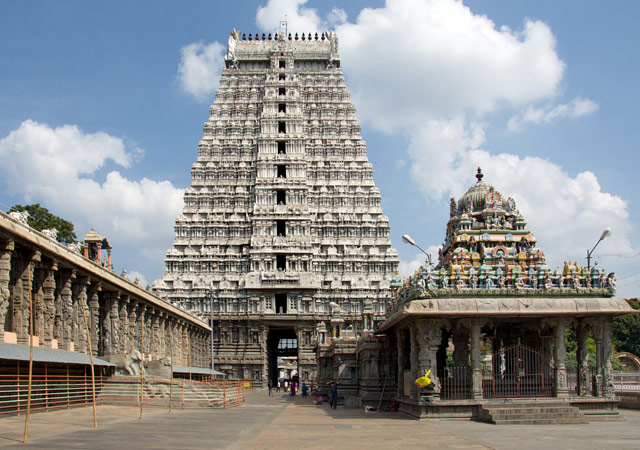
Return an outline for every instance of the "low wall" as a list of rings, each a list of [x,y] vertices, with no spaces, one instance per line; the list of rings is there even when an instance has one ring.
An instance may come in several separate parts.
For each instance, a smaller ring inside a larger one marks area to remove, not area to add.
[[[622,408],[633,409],[640,409],[640,390],[635,392],[616,392],[616,396],[619,400],[618,407]]]

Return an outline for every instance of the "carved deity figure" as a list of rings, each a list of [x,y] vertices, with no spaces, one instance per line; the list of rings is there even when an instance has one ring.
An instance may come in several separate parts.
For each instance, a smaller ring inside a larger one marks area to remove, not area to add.
[[[228,41],[228,51],[226,57],[227,60],[232,61],[236,61],[235,55],[235,51],[236,45],[241,33],[234,28],[231,30],[230,35]]]

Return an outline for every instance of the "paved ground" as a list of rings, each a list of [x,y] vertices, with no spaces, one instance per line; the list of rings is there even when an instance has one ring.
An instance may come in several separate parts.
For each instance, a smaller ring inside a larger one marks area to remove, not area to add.
[[[320,449],[360,448],[367,449],[416,448],[443,449],[605,449],[640,449],[640,411],[623,410],[627,422],[597,422],[586,425],[520,426],[497,426],[467,421],[415,421],[399,413],[366,413],[360,410],[330,409],[326,406],[314,406],[309,398],[292,398],[279,393],[269,398],[265,391],[247,392],[247,405],[225,410],[179,410],[145,409],[142,421],[138,419],[139,409],[105,406],[98,408],[98,429],[93,429],[92,408],[86,408],[33,414],[30,421],[29,444],[23,445],[24,416],[0,417],[0,446],[8,448],[139,448]]]

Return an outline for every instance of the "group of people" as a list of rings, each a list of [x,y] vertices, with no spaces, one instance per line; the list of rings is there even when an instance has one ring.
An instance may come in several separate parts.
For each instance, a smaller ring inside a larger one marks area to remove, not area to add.
[[[278,380],[276,386],[276,392],[280,392],[283,387],[285,392],[289,392],[290,396],[295,396],[299,390],[301,394],[305,398],[308,394],[308,388],[304,381],[300,387],[297,382],[290,382]],[[329,401],[331,409],[336,409],[338,400],[338,387],[341,383],[337,379],[333,379],[325,384],[329,387]],[[316,405],[324,404],[324,399],[319,392],[314,392],[314,400]],[[273,383],[270,378],[268,381],[268,395],[272,396]]]
[[[285,392],[289,392],[290,396],[295,396],[297,392],[300,392],[303,397],[306,397],[308,394],[308,386],[303,382],[301,386],[296,382],[293,381],[289,382],[288,381],[279,379],[276,384],[276,392],[280,392],[281,387]],[[268,393],[271,397],[274,385],[270,378],[268,381]]]

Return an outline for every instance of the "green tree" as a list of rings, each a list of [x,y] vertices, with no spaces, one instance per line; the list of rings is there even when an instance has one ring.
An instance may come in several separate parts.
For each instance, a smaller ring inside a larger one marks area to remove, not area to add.
[[[57,240],[61,243],[66,245],[77,241],[77,237],[74,231],[74,224],[53,214],[46,208],[37,203],[30,205],[13,205],[8,212],[18,212],[27,211],[30,216],[27,220],[28,225],[36,230],[41,231],[46,229],[57,228]]]
[[[612,341],[617,352],[628,352],[640,356],[640,314],[633,314],[617,318],[614,320]],[[638,299],[627,300],[633,309],[640,309]]]

